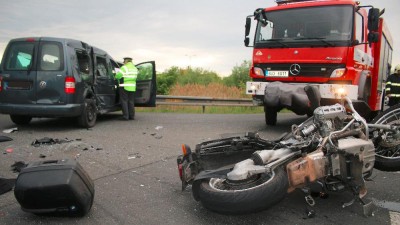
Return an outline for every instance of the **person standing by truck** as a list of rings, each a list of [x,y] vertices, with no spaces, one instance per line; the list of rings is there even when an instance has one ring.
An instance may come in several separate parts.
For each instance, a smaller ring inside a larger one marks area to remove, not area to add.
[[[119,83],[119,91],[122,108],[123,116],[122,120],[134,120],[135,114],[134,104],[134,100],[136,88],[136,81],[138,73],[138,70],[132,62],[132,58],[128,57],[124,57],[124,65],[121,67],[119,72],[115,76]]]
[[[386,85],[386,94],[389,98],[389,102],[388,105],[391,106],[395,105],[399,103],[400,103],[400,64],[398,64],[395,68],[394,73],[389,76]]]

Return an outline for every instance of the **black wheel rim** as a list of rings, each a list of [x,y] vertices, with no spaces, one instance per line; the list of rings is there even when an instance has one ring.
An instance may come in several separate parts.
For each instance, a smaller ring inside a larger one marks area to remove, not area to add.
[[[87,118],[89,122],[93,121],[95,117],[95,115],[94,108],[92,104],[88,104],[87,107]]]

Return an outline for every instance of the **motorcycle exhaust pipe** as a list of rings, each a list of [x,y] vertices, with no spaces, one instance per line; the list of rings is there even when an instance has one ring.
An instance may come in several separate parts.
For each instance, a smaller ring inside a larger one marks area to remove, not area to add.
[[[288,149],[280,149],[276,150],[264,150],[255,152],[250,158],[237,163],[235,165],[232,171],[227,174],[227,178],[230,180],[235,180],[235,181],[247,179],[250,175],[261,173],[265,173],[267,170],[264,165],[275,160],[278,160],[293,153]]]
[[[253,154],[251,157],[255,165],[264,165],[270,162],[280,158],[292,152],[288,149],[279,149],[277,150],[268,150],[258,151],[254,153]]]

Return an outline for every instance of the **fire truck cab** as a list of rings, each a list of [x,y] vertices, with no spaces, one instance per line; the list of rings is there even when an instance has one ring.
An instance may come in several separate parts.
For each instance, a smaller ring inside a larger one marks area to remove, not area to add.
[[[264,106],[266,125],[275,125],[277,121],[277,113],[285,107],[299,115],[312,115],[314,109],[320,105],[326,105],[341,101],[342,96],[347,96],[353,100],[356,109],[367,119],[378,113],[383,107],[385,81],[390,72],[393,48],[392,39],[388,29],[381,15],[385,12],[371,6],[362,6],[359,1],[347,0],[276,0],[277,5],[269,8],[256,9],[253,15],[246,17],[245,43],[246,47],[253,47],[252,64],[250,71],[251,81],[246,83],[246,94],[252,95],[255,104]],[[317,94],[316,104],[310,104],[310,100],[307,94],[307,90]],[[254,40],[250,38],[250,30],[254,30]],[[251,29],[253,21],[257,25]]]

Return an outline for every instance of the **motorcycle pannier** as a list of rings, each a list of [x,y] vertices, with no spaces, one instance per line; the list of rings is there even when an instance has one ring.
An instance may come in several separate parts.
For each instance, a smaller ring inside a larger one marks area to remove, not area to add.
[[[30,212],[37,214],[45,213],[58,214],[69,216],[83,216],[90,210],[93,203],[94,193],[94,183],[78,162],[71,159],[63,159],[65,160],[42,161],[29,164],[26,168],[22,169],[16,180],[14,194],[23,211]]]

